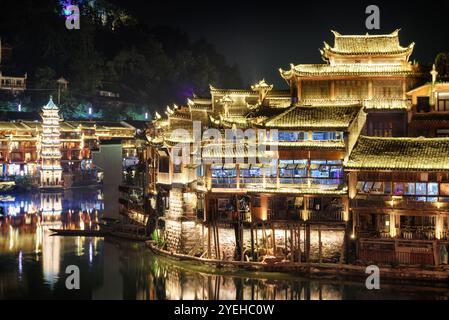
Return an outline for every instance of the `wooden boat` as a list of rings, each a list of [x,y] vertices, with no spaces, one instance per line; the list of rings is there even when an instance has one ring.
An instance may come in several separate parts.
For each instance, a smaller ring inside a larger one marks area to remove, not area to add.
[[[104,231],[98,230],[86,230],[66,229],[52,229],[51,227],[50,231],[54,232],[55,235],[64,236],[80,236],[99,237],[103,237],[107,235],[108,233]]]

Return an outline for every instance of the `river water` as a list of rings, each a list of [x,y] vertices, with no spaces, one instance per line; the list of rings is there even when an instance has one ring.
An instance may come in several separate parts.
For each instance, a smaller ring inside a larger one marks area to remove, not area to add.
[[[0,299],[148,299],[152,300],[165,299],[253,299],[306,300],[391,299],[448,299],[449,289],[432,285],[394,285],[381,282],[381,290],[371,291],[366,289],[363,281],[308,279],[292,275],[249,272],[214,272],[204,266],[171,261],[153,254],[142,244],[112,239],[81,237],[67,237],[51,236],[50,228],[77,228],[86,229],[94,226],[103,213],[103,196],[100,190],[88,189],[67,191],[59,193],[17,195],[0,203],[4,213],[0,220]],[[66,269],[70,265],[77,265],[80,270],[80,290],[67,290],[65,285]]]

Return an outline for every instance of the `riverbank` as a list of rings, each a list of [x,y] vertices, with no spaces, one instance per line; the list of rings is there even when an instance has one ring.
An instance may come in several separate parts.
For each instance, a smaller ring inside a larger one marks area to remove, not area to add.
[[[231,270],[240,269],[248,271],[284,273],[295,274],[312,278],[319,278],[338,279],[343,278],[362,279],[366,279],[368,275],[365,270],[367,266],[359,265],[324,263],[304,263],[282,262],[270,263],[220,260],[203,258],[169,252],[159,248],[152,241],[148,241],[147,245],[153,253],[176,260],[203,264],[214,269],[227,269]],[[424,283],[438,283],[447,285],[449,278],[449,266],[434,267],[408,266],[379,266],[381,279],[396,282],[403,282],[401,281]]]

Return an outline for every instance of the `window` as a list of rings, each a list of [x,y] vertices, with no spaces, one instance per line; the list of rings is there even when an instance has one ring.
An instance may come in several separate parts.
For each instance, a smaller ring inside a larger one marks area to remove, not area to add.
[[[236,176],[236,170],[235,165],[223,165],[225,166],[219,165],[213,165],[211,168],[211,172],[212,178],[235,178]]]
[[[449,137],[449,129],[437,129],[436,132],[436,136],[439,137]]]
[[[203,177],[204,175],[204,167],[203,165],[199,165],[196,170],[196,173],[198,177]]]
[[[369,193],[373,187],[374,186],[374,182],[366,182],[364,186],[363,190],[365,193]]]
[[[174,173],[182,173],[182,164],[174,164]]]
[[[169,158],[167,157],[160,157],[159,160],[159,172],[164,173],[169,173]]]
[[[391,194],[392,183],[390,182],[384,182],[384,194]]]
[[[417,112],[421,113],[422,112],[430,112],[430,98],[428,97],[418,97],[417,100]]]
[[[300,178],[307,177],[307,165],[308,161],[306,160],[280,160],[279,163],[280,173],[280,177],[285,178],[291,177]]]
[[[308,140],[308,133],[306,132],[292,132],[280,131],[282,132],[278,132],[278,141],[299,141]]]
[[[441,195],[449,196],[449,183],[444,183],[440,184],[440,191]]]
[[[428,195],[438,195],[439,191],[438,193],[438,183],[428,183]]]
[[[415,183],[406,183],[405,186],[405,195],[415,195]]]
[[[374,129],[374,136],[383,137],[392,137],[393,135],[393,123],[391,122],[384,122],[376,121],[378,122],[374,122],[373,127],[374,125],[373,131]]]
[[[404,193],[404,183],[394,183],[393,186],[394,195],[403,195]]]
[[[313,140],[318,141],[339,140],[342,140],[343,138],[343,132],[313,132],[312,137]]]
[[[357,191],[359,192],[363,192],[363,188],[365,183],[364,181],[358,181],[357,184]]]
[[[416,183],[416,195],[426,195],[427,193],[427,184],[425,183]]]
[[[440,93],[439,92],[437,99],[437,111],[442,111],[440,112],[449,111],[449,93],[446,92],[442,93],[444,92]]]

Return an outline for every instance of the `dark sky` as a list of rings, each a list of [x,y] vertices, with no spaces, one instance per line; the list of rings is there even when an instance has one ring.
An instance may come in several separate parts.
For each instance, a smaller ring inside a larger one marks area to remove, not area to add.
[[[303,1],[281,0],[261,1],[245,0],[217,1],[193,0],[180,2],[166,1],[126,1],[126,5],[150,25],[168,25],[177,27],[186,32],[194,39],[203,37],[216,46],[219,52],[223,53],[228,61],[239,65],[245,84],[251,84],[263,78],[279,87],[285,85],[278,72],[279,67],[287,69],[290,63],[318,63],[322,62],[318,49],[322,47],[323,40],[333,45],[333,36],[330,32],[331,28],[343,34],[389,33],[401,27],[400,39],[403,46],[416,42],[413,58],[424,64],[430,64],[438,52],[449,51],[449,1],[355,1]],[[371,4],[379,5],[381,14],[381,30],[368,31],[365,26],[365,8]]]

